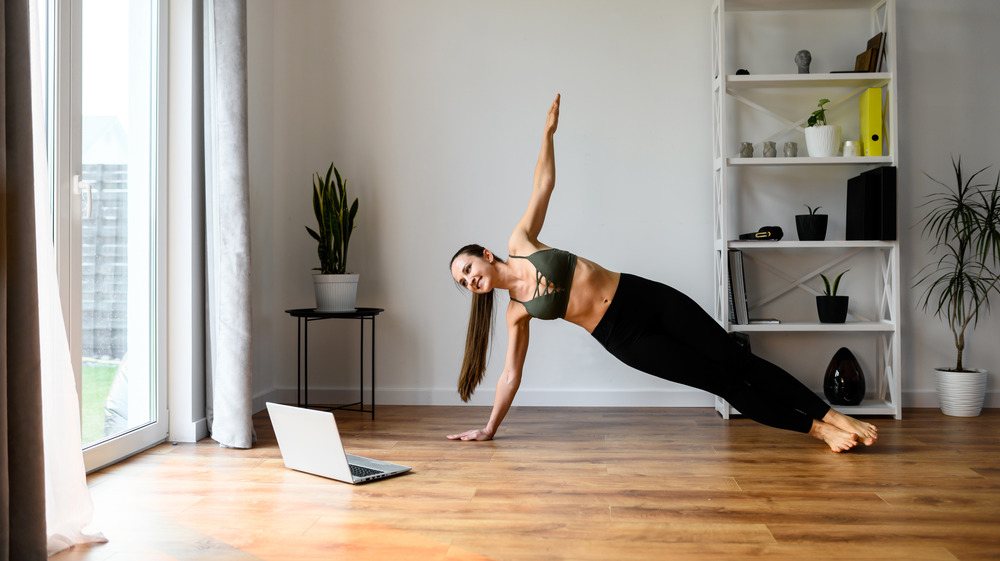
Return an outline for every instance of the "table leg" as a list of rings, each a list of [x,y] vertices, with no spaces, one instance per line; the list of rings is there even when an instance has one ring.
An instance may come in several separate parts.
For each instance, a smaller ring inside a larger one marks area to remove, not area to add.
[[[364,356],[363,352],[364,342],[364,319],[363,316],[360,320],[360,338],[359,360],[360,364],[359,371],[359,404],[358,409],[363,411],[364,407],[364,391],[363,387],[364,385],[363,381],[364,377]]]
[[[301,393],[302,371],[302,324],[303,318],[296,318],[297,322],[297,378],[296,401],[296,406],[301,407]]]
[[[308,331],[309,319],[305,317],[303,341],[303,344],[305,360],[303,366],[303,407],[308,407]]]

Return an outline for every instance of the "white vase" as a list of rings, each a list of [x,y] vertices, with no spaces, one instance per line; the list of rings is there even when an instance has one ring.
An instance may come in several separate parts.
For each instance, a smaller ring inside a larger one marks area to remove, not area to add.
[[[326,312],[334,312],[355,311],[357,288],[359,278],[359,274],[315,274],[313,277],[317,311]]]
[[[833,157],[838,155],[840,147],[841,129],[840,125],[824,125],[808,127],[805,130],[807,149],[809,157]]]
[[[935,382],[941,410],[945,415],[961,417],[974,417],[979,415],[984,403],[988,371],[979,369],[974,372],[956,372],[938,368],[935,371]]]

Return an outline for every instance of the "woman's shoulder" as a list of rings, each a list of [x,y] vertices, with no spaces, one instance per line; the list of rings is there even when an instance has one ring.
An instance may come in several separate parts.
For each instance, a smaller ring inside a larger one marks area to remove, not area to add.
[[[524,257],[541,250],[550,249],[550,247],[536,240],[531,240],[523,235],[519,235],[519,232],[515,232],[510,238],[508,246],[509,255]]]

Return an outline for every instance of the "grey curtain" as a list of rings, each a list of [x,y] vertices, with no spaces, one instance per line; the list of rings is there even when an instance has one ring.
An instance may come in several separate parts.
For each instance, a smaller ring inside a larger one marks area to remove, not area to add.
[[[212,437],[224,447],[250,448],[255,439],[252,423],[250,256],[247,79],[246,0],[206,0],[204,15],[204,81],[206,244],[207,343],[206,394],[207,419]]]
[[[41,368],[35,238],[34,181],[31,114],[29,11],[28,0],[0,0],[0,104],[4,113],[0,128],[0,278],[0,433],[0,561],[14,560],[21,561],[43,560],[47,558],[41,399]]]

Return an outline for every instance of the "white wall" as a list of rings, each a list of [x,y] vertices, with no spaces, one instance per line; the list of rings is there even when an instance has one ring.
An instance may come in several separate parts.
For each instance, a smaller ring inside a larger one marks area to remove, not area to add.
[[[917,207],[936,187],[923,172],[950,185],[954,184],[950,155],[961,156],[966,173],[992,165],[986,176],[991,183],[996,181],[1000,162],[1000,145],[996,131],[1000,129],[1000,114],[993,109],[1000,86],[1000,61],[996,57],[1000,44],[995,28],[1000,19],[1000,4],[991,0],[964,0],[960,2],[940,2],[933,0],[906,0],[898,2],[900,83],[899,116],[905,127],[901,140],[901,161],[906,163],[899,171],[899,183],[911,192],[900,204],[900,226],[903,237],[901,263],[905,279],[913,279],[923,266],[931,262],[928,253],[931,244],[922,239],[916,224],[923,215]],[[951,334],[945,324],[919,309],[922,287],[903,292],[906,315],[903,322],[905,385],[913,402],[934,407],[937,403],[931,371],[934,367],[954,365],[955,352]],[[967,334],[965,365],[990,370],[987,405],[1000,408],[1000,310],[995,309],[992,315],[984,317],[971,336]],[[994,307],[1000,302],[994,297]]]
[[[358,305],[385,307],[377,322],[378,397],[381,403],[457,404],[456,377],[462,354],[469,301],[451,282],[447,262],[460,245],[475,241],[506,254],[505,241],[527,203],[545,112],[557,91],[563,94],[560,128],[556,138],[557,187],[541,239],[617,269],[671,283],[709,309],[712,295],[710,45],[710,1],[535,2],[253,0],[249,14],[255,390],[259,399],[294,399],[296,331],[284,309],[312,306],[310,269],[316,265],[315,246],[303,228],[313,223],[310,205],[311,175],[334,161],[360,202],[359,225],[352,242],[348,268],[361,274]],[[900,27],[901,215],[904,272],[909,280],[927,248],[913,229],[915,195],[931,189],[919,171],[946,176],[949,151],[963,154],[968,165],[1000,164],[989,144],[997,119],[987,96],[995,88],[997,40],[988,32],[1000,9],[987,0],[941,3],[930,0],[899,2]],[[585,332],[567,322],[534,322],[524,380],[516,404],[709,405],[708,395],[632,371],[608,355]],[[915,295],[904,290],[904,404],[936,405],[926,368],[949,361],[949,342],[939,324],[914,310]],[[357,372],[357,326],[328,322],[311,325],[311,387],[321,390],[355,387]],[[981,325],[969,349],[969,363],[1000,371],[1000,351],[985,342],[998,340],[996,317]],[[489,375],[473,402],[488,404],[507,344],[500,313]],[[969,36],[990,45],[969,45]]]

